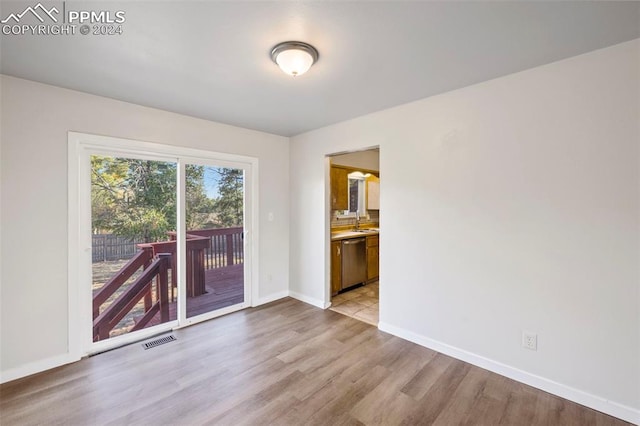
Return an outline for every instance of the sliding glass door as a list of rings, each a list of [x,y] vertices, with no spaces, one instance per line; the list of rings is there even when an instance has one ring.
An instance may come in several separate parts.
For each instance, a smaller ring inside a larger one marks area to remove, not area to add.
[[[77,192],[70,190],[70,210],[74,199],[78,199],[79,208],[77,224],[70,219],[70,264],[78,268],[78,296],[83,307],[79,310],[83,353],[93,353],[250,306],[251,284],[251,179],[252,161],[232,161],[225,155],[90,135],[78,135],[69,148],[77,155]],[[73,237],[77,225],[77,244]]]
[[[185,215],[186,227],[185,243],[186,251],[186,317],[191,318],[201,316],[234,305],[241,304],[245,301],[244,268],[244,216],[245,210],[244,171],[240,169],[200,164],[186,164],[186,211]]]
[[[112,155],[90,155],[91,175],[91,264],[92,276],[91,285],[92,337],[94,343],[177,319],[175,305],[170,303],[169,295],[170,291],[169,284],[175,277],[172,261],[175,252],[175,244],[167,243],[168,236],[176,229],[177,193],[177,163],[173,161],[161,161]],[[166,252],[166,256],[159,255]]]

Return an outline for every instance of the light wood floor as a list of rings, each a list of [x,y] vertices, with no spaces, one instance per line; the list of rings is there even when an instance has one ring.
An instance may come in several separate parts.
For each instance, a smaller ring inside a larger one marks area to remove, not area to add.
[[[627,423],[384,333],[363,322],[288,298],[264,306],[239,312],[175,332],[178,341],[144,351],[139,343],[66,366],[0,386],[0,421],[1,425],[60,424],[74,425],[121,424],[155,425],[164,424],[266,425],[419,424],[455,425],[464,424],[491,425],[622,425]]]

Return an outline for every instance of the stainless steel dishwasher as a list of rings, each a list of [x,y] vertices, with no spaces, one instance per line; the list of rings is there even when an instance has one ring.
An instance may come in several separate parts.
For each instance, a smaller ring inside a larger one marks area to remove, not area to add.
[[[359,283],[365,283],[367,276],[366,251],[366,238],[353,238],[343,240],[342,245],[342,289],[347,288]]]

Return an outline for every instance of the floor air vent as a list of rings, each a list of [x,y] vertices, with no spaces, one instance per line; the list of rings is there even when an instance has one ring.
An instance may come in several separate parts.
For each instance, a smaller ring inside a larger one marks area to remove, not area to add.
[[[142,345],[145,350],[148,349],[153,348],[166,343],[177,340],[174,335],[170,335],[168,336],[162,337],[143,344]]]

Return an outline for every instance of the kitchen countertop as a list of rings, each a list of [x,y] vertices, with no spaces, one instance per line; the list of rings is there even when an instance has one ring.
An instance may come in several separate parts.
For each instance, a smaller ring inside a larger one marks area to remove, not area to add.
[[[346,231],[337,231],[331,233],[331,241],[336,241],[346,239],[361,237],[371,236],[379,234],[379,228],[372,228],[370,229],[364,229],[357,231],[350,230]]]

